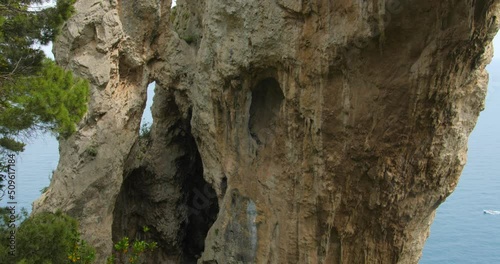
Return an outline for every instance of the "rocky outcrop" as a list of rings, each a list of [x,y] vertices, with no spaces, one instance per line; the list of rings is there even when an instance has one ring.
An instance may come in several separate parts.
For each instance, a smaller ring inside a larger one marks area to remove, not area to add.
[[[399,0],[335,1],[317,0],[209,1],[179,0],[174,13],[169,1],[79,0],[76,4],[77,13],[65,26],[55,46],[55,55],[59,63],[91,81],[90,107],[76,134],[61,143],[61,159],[48,191],[34,204],[35,212],[61,209],[80,219],[86,237],[98,250],[100,261],[111,252],[112,241],[125,235],[156,240],[161,247],[148,259],[153,263],[417,263],[436,209],[454,189],[466,160],[467,140],[484,105],[487,81],[486,65],[492,56],[491,41],[498,28],[499,0],[468,0],[434,1]],[[139,136],[139,126],[146,99],[146,86],[155,80],[157,86],[152,110],[154,121],[150,135]],[[146,234],[141,231],[145,224],[152,230]]]

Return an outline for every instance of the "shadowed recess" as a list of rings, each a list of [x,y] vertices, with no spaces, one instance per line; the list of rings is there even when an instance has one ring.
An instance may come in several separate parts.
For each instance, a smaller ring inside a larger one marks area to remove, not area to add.
[[[183,263],[187,264],[196,263],[198,258],[200,258],[205,248],[205,239],[210,228],[217,218],[219,210],[217,195],[215,191],[209,183],[207,183],[203,177],[203,163],[194,138],[191,133],[191,129],[189,124],[183,134],[182,132],[179,138],[187,154],[177,159],[177,168],[183,181],[182,190],[187,208],[187,219],[185,220],[181,229],[183,239],[182,243],[183,247]]]
[[[273,132],[276,125],[275,122],[280,111],[281,104],[284,98],[284,96],[279,84],[274,78],[266,78],[258,83],[252,91],[252,98],[250,110],[249,129],[251,136],[260,144],[265,143],[266,141]]]

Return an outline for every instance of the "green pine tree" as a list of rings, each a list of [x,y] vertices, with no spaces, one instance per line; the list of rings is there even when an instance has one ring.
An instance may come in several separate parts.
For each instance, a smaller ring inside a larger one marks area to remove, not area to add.
[[[72,73],[64,70],[59,67],[52,61],[47,59],[43,62],[43,66],[39,73],[33,76],[19,77],[14,81],[4,85],[4,95],[9,99],[4,101],[0,99],[2,112],[0,112],[0,132],[4,137],[0,142],[5,147],[15,151],[20,151],[19,146],[8,137],[16,135],[21,131],[28,131],[34,129],[41,129],[53,131],[64,137],[69,135],[75,131],[75,124],[79,121],[86,111],[87,100],[88,96],[88,83],[82,79],[74,78]]]
[[[76,0],[58,0],[56,6],[40,10],[31,10],[29,7],[35,4],[41,4],[49,1],[37,0],[0,0],[0,44],[0,70],[1,82],[10,81],[18,75],[27,75],[36,74],[43,63],[44,55],[41,50],[33,48],[33,44],[46,44],[54,40],[59,32],[61,26],[71,15],[74,11],[73,4]]]
[[[86,111],[88,95],[88,84],[81,79],[73,77],[71,73],[62,69],[46,58],[41,50],[34,48],[34,44],[46,44],[55,39],[61,26],[71,15],[74,11],[72,5],[75,0],[58,0],[56,6],[40,10],[33,10],[29,8],[34,4],[40,4],[48,1],[36,0],[0,0],[0,148],[18,152],[25,148],[22,139],[39,129],[52,131],[61,136],[66,137],[75,131],[75,125],[82,117]]]
[[[25,145],[24,141],[36,131],[42,130],[53,132],[59,136],[66,137],[75,131],[75,127],[86,111],[88,96],[88,83],[82,79],[76,78],[71,73],[60,68],[54,62],[47,59],[42,51],[35,47],[40,44],[44,45],[54,40],[59,32],[62,25],[74,12],[73,4],[76,0],[57,0],[56,6],[43,9],[34,9],[32,5],[50,2],[47,0],[0,0],[0,169],[5,165],[3,161],[7,151],[22,152]],[[3,182],[0,178],[0,189]]]

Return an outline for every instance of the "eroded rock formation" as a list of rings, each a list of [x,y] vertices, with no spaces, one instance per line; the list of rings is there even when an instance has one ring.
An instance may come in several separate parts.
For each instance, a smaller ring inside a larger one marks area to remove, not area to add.
[[[35,204],[35,212],[62,209],[80,220],[85,236],[98,250],[100,262],[111,252],[112,243],[124,235],[155,240],[161,246],[148,261],[156,263],[417,263],[436,209],[454,189],[466,160],[467,140],[484,105],[487,81],[485,67],[492,55],[490,43],[498,27],[499,0],[362,0],[267,0],[257,1],[229,0],[211,1],[179,0],[174,12],[169,0],[79,0],[76,4],[77,13],[65,26],[55,46],[55,55],[59,63],[92,81],[90,108],[77,133],[61,143],[61,159],[49,189]],[[155,80],[157,86],[152,110],[154,120],[150,136],[139,138],[139,124],[146,100],[146,86]],[[153,230],[146,234],[141,231],[145,224]]]

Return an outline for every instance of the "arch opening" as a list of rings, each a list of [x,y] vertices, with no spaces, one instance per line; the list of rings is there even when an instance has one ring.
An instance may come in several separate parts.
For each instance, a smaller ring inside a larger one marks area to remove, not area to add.
[[[183,263],[195,263],[201,256],[204,250],[206,237],[210,228],[217,218],[219,210],[218,199],[217,195],[210,183],[206,182],[203,176],[203,162],[195,138],[191,131],[191,108],[181,108],[179,103],[184,95],[172,89],[157,89],[154,110],[154,127],[152,132],[144,133],[144,127],[152,117],[148,112],[151,107],[150,96],[143,117],[139,140],[129,156],[124,174],[124,180],[115,204],[112,229],[113,239],[115,243],[126,236],[133,240],[137,239],[158,242],[159,248],[145,257],[145,263],[165,263],[174,259]],[[151,95],[154,87],[149,86],[147,94]],[[142,231],[144,226],[148,226],[149,232]]]
[[[145,108],[144,108],[141,120],[140,129],[139,134],[141,138],[148,137],[150,136],[150,133],[153,121],[152,113],[151,108],[153,104],[153,99],[155,95],[156,83],[154,81],[148,85],[147,88],[147,98]]]

